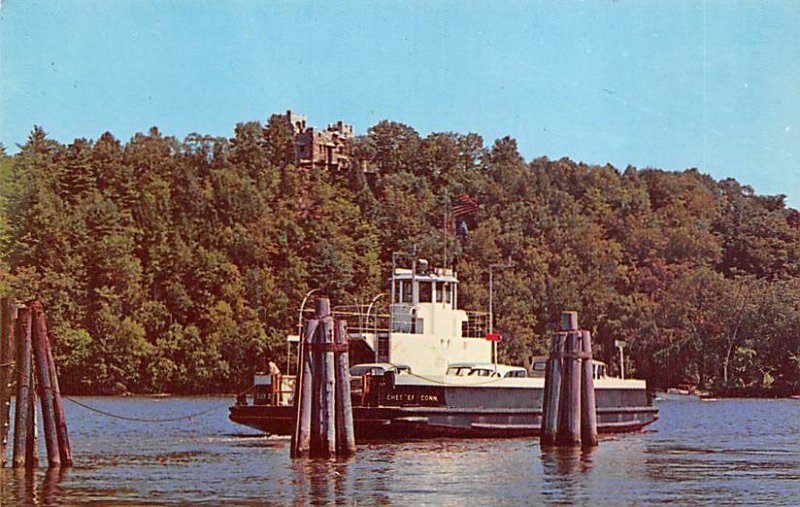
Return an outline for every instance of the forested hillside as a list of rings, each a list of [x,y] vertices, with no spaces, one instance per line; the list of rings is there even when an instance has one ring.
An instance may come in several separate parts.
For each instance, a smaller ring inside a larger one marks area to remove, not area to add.
[[[108,132],[96,140],[79,139],[66,146],[48,138],[42,128],[35,128],[18,154],[0,159],[0,293],[22,300],[39,297],[46,308],[65,392],[229,392],[244,386],[255,366],[269,356],[283,366],[286,334],[295,332],[299,302],[321,279],[334,304],[366,303],[385,289],[393,251],[413,249],[437,264],[442,257],[443,211],[455,197],[466,193],[481,205],[468,219],[470,233],[463,239],[450,238],[449,250],[458,255],[462,308],[486,309],[488,265],[510,262],[514,267],[494,273],[496,328],[502,330],[501,359],[517,364],[544,350],[547,338],[565,308],[580,311],[580,323],[594,332],[597,355],[611,362],[615,357],[614,339],[627,340],[634,373],[661,387],[687,381],[706,386],[800,387],[800,213],[785,206],[782,196],[760,196],[735,180],[717,181],[693,168],[682,172],[586,165],[568,159],[524,161],[510,137],[487,146],[477,134],[434,133],[422,139],[410,126],[383,121],[354,142],[360,170],[338,173],[294,169],[291,131],[284,116],[274,116],[264,125],[255,122],[236,125],[233,139],[191,135],[182,141],[152,129],[123,143]]]

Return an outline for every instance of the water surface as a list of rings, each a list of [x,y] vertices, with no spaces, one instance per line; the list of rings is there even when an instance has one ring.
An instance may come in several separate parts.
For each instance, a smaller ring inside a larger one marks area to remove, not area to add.
[[[75,400],[108,413],[146,419],[166,419],[207,412],[191,419],[162,423],[122,420],[94,412],[68,401],[65,405],[75,461],[72,469],[27,473],[9,469],[0,470],[0,505],[31,504],[222,504],[274,503],[281,504],[440,505],[520,505],[524,503],[630,505],[674,502],[685,504],[800,505],[800,400],[734,400],[702,401],[688,397],[658,402],[662,418],[642,433],[603,437],[600,447],[590,452],[568,449],[541,451],[537,439],[489,440],[448,440],[359,445],[356,457],[342,461],[290,460],[288,438],[267,438],[255,431],[227,421],[228,398],[76,398]]]

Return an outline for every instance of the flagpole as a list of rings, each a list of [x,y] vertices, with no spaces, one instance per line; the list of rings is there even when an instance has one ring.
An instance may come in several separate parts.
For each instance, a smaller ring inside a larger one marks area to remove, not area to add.
[[[489,335],[493,335],[493,268],[499,265],[489,265],[489,286],[488,305],[489,309],[488,316],[488,325]],[[497,372],[496,345],[496,340],[492,339],[492,360],[494,367],[495,375]]]
[[[443,231],[443,263],[442,268],[446,269],[448,265],[447,262],[447,246],[448,240],[447,236],[448,232],[447,230],[448,212],[448,194],[445,190],[444,199],[444,208]]]
[[[489,272],[488,304],[488,327],[490,336],[494,334],[494,330],[493,321],[494,317],[493,308],[493,271],[496,269],[507,269],[512,267],[513,264],[510,260],[502,264],[490,264],[488,268]],[[495,372],[497,372],[497,340],[492,339],[492,356]]]

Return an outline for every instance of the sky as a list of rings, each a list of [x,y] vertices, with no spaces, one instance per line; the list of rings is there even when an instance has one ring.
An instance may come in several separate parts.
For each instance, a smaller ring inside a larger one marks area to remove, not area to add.
[[[424,136],[432,132],[477,132],[489,147],[498,137],[512,136],[525,159],[566,157],[591,164],[682,170],[693,167],[718,179],[732,177],[761,194],[785,194],[789,205],[800,209],[800,2],[789,0],[554,1],[310,1],[141,0],[0,0],[0,141],[11,154],[37,124],[63,144],[82,137],[95,139],[108,130],[123,142],[155,125],[165,134],[182,138],[191,132],[230,137],[237,122],[260,121],[289,109],[307,115],[309,124],[321,127],[340,119],[353,124],[358,135],[383,119],[406,123]]]

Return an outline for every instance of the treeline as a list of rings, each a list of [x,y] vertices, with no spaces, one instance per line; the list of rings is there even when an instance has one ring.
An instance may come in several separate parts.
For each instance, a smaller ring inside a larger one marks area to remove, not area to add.
[[[485,310],[488,265],[503,263],[512,266],[495,272],[494,299],[496,326],[505,336],[500,348],[502,360],[520,364],[542,351],[562,309],[578,309],[582,325],[594,331],[598,356],[615,365],[614,339],[626,340],[633,373],[663,387],[686,382],[708,387],[800,388],[800,213],[786,207],[782,196],[761,196],[732,179],[716,181],[693,168],[682,172],[586,165],[566,159],[524,161],[513,139],[501,138],[488,148],[477,134],[434,133],[424,138],[407,125],[383,121],[355,141],[353,149],[361,169],[340,173],[295,169],[290,125],[284,116],[275,115],[266,123],[239,123],[232,139],[193,134],[181,141],[152,129],[123,143],[107,132],[96,140],[78,139],[66,146],[51,139],[37,126],[15,156],[0,156],[0,293],[22,300],[39,297],[46,307],[65,392],[230,392],[246,385],[253,370],[269,358],[284,365],[287,334],[296,332],[298,305],[319,280],[336,305],[366,304],[386,289],[393,252],[413,250],[439,265],[447,236],[449,256],[458,255],[461,307]],[[459,241],[443,232],[444,209],[461,194],[471,195],[482,207],[468,218],[469,234]]]

